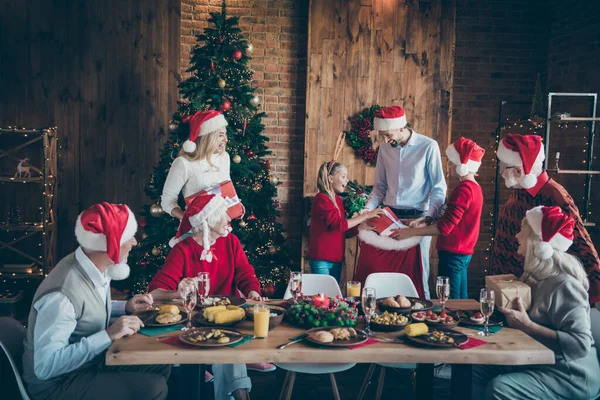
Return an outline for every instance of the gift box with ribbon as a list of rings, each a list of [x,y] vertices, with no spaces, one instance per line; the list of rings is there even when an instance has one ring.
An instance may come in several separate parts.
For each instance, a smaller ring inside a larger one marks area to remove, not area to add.
[[[373,226],[378,233],[382,236],[389,236],[393,230],[406,227],[395,215],[389,207],[383,208],[384,214],[380,215],[379,218],[374,218],[369,220],[368,223]]]
[[[210,188],[189,196],[184,199],[187,207],[190,204],[194,198],[211,194],[218,195],[224,198],[228,207],[227,213],[230,218],[233,219],[243,216],[244,212],[243,206],[236,192],[232,181],[228,180],[215,185]]]
[[[520,297],[522,300],[526,310],[529,310],[531,306],[531,288],[525,283],[519,280],[515,275],[509,274],[505,275],[497,275],[485,276],[486,288],[495,292],[495,305],[510,309],[518,309],[516,299]]]

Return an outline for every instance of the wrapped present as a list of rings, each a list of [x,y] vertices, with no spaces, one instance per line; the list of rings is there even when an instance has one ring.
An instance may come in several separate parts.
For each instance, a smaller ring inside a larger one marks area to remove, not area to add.
[[[383,210],[385,214],[381,214],[378,218],[373,218],[368,221],[369,224],[374,227],[377,232],[382,236],[389,236],[393,230],[406,227],[395,215],[389,207],[385,207]]]
[[[495,305],[510,309],[517,309],[516,300],[519,296],[522,300],[526,310],[530,309],[532,301],[531,296],[531,290],[530,286],[518,279],[515,275],[509,274],[505,275],[496,275],[486,276],[486,289],[495,291]]]
[[[187,207],[193,199],[199,196],[214,194],[214,195],[218,195],[224,198],[228,207],[227,213],[230,218],[233,219],[243,216],[244,212],[244,208],[236,192],[232,181],[228,180],[215,185],[210,188],[189,196],[184,199]]]

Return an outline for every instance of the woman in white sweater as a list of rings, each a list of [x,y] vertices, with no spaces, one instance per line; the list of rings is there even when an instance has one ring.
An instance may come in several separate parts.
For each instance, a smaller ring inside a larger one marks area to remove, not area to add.
[[[509,366],[475,366],[473,374],[473,399],[560,399],[579,400],[596,399],[600,393],[600,367],[591,332],[589,312],[588,281],[583,267],[577,258],[566,253],[573,241],[574,220],[563,213],[560,207],[539,206],[528,211],[516,238],[519,244],[518,253],[525,257],[524,274],[521,279],[530,283],[532,291],[532,306],[529,312],[525,311],[522,301],[518,298],[518,310],[498,308],[503,312],[510,327],[519,329],[555,352],[555,365]]]
[[[165,212],[181,220],[183,216],[183,212],[178,203],[179,194],[182,193],[185,198],[227,180],[231,180],[230,175],[230,156],[225,150],[228,139],[226,130],[227,122],[222,114],[214,110],[198,111],[193,115],[185,118],[182,122],[190,124],[190,137],[184,143],[178,157],[173,161],[163,188],[161,199],[161,206]]]

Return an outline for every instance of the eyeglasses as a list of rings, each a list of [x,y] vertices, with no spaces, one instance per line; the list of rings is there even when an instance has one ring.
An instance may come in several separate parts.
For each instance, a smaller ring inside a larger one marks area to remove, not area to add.
[[[501,173],[508,169],[516,168],[516,166],[500,166],[500,171]]]

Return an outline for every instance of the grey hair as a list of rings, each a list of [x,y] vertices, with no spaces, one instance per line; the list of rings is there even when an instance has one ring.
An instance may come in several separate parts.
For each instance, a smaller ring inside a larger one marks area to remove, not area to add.
[[[530,226],[525,218],[522,222],[522,230],[526,232],[527,237],[524,272],[536,281],[539,281],[563,274],[569,275],[573,277],[582,284],[586,291],[589,290],[589,282],[582,264],[576,257],[565,252],[555,249],[552,256],[548,260],[543,260],[535,255],[535,245],[541,241]]]

